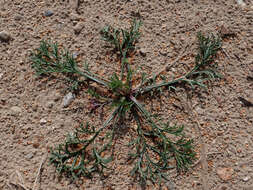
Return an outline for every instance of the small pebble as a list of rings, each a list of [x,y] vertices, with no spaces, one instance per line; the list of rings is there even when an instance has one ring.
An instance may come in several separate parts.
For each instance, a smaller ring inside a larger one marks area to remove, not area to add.
[[[183,22],[181,22],[178,24],[179,28],[184,28],[185,27],[185,23]]]
[[[52,12],[54,11],[48,10],[44,12],[44,16],[49,17],[53,15],[54,13]]]
[[[48,108],[52,108],[54,105],[54,101],[50,101],[46,103],[46,107]]]
[[[153,60],[151,64],[154,66],[155,66],[159,65],[159,61],[155,60],[154,61]]]
[[[245,183],[246,182],[250,180],[250,176],[247,176],[242,179]]]
[[[221,185],[220,190],[227,190],[228,189],[227,186],[222,186]]]
[[[69,14],[71,21],[77,21],[81,19],[81,17],[77,14],[73,13],[70,13],[70,16]]]
[[[63,107],[67,107],[73,100],[75,98],[74,93],[73,95],[70,91],[68,94],[64,96],[63,101]]]
[[[28,154],[24,157],[27,159],[32,159],[34,155],[33,154],[32,152]]]
[[[76,24],[76,27],[75,25],[74,30],[75,34],[80,34],[80,33],[83,28],[83,24],[79,22],[80,23]]]
[[[22,111],[22,109],[21,108],[17,106],[14,106],[10,108],[11,111],[11,115],[15,115],[21,113]]]
[[[0,41],[5,42],[7,42],[11,40],[11,37],[9,33],[5,31],[1,31],[0,34]]]
[[[59,15],[61,19],[66,19],[68,17],[68,13],[64,10],[62,10],[62,13],[61,11]]]
[[[74,52],[73,54],[73,58],[76,59],[78,57],[79,53],[78,52]]]
[[[224,181],[228,181],[228,180],[232,179],[232,176],[234,172],[233,168],[218,168],[217,171],[218,176]]]
[[[141,48],[139,51],[140,55],[142,55],[144,58],[146,56],[147,52],[144,48]]]
[[[61,94],[58,92],[57,91],[54,95],[53,100],[55,102],[59,101],[61,98]]]
[[[37,148],[41,145],[37,142],[35,143],[33,143],[33,147],[36,148]]]
[[[171,68],[171,71],[175,73],[176,71],[176,69],[175,68]]]
[[[40,125],[41,123],[42,125],[47,123],[47,119],[46,121],[43,117],[40,121]]]
[[[0,81],[2,79],[3,75],[3,73],[0,73]]]
[[[198,107],[195,109],[196,111],[199,115],[203,115],[205,111],[205,110],[199,107]]]
[[[161,49],[159,52],[161,55],[166,56],[168,54],[167,49]]]
[[[236,0],[238,4],[238,5],[242,6],[246,6],[246,5],[243,0]]]
[[[17,21],[19,21],[23,19],[22,15],[17,14],[17,15],[14,16],[14,20]]]

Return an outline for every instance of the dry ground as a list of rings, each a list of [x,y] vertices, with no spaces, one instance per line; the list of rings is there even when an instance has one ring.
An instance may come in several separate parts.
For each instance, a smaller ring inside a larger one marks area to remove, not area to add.
[[[194,138],[198,153],[198,157],[202,158],[190,171],[182,175],[171,174],[171,182],[163,189],[193,190],[202,189],[206,190],[245,189],[253,189],[253,107],[248,107],[243,104],[241,97],[253,102],[253,3],[249,0],[245,2],[247,6],[241,7],[233,0],[187,0],[183,1],[177,0],[86,0],[81,1],[78,10],[73,0],[59,0],[1,0],[0,7],[0,31],[6,30],[12,38],[8,43],[0,42],[0,178],[0,189],[6,190],[15,189],[22,189],[22,185],[28,189],[32,189],[41,163],[43,163],[35,189],[47,190],[104,189],[141,189],[128,174],[131,166],[125,164],[127,145],[129,134],[121,135],[117,145],[118,152],[114,167],[114,171],[107,179],[103,180],[96,176],[93,180],[83,180],[83,182],[72,183],[64,177],[59,178],[55,171],[54,167],[42,162],[50,147],[62,141],[67,133],[72,131],[75,126],[82,121],[93,120],[99,124],[95,116],[89,115],[85,89],[74,100],[69,107],[63,108],[61,104],[64,96],[67,92],[64,82],[56,79],[49,80],[35,77],[29,59],[29,51],[37,47],[42,39],[50,39],[59,43],[77,54],[79,60],[87,60],[91,65],[91,70],[101,73],[108,77],[114,71],[115,67],[106,53],[105,43],[100,39],[99,32],[101,28],[107,24],[123,27],[127,27],[133,18],[139,18],[144,22],[141,29],[142,35],[137,46],[147,53],[144,57],[137,52],[133,64],[140,66],[147,72],[151,73],[171,62],[183,51],[186,44],[190,44],[186,49],[186,55],[175,64],[168,73],[172,76],[182,72],[182,63],[188,64],[193,61],[196,50],[196,36],[197,32],[220,34],[224,37],[223,44],[223,51],[218,57],[219,69],[225,78],[210,84],[208,91],[200,90],[194,94],[183,89],[176,93],[169,93],[161,99],[154,99],[152,104],[161,106],[153,111],[159,112],[172,121],[185,125],[187,136]],[[43,16],[46,10],[51,10],[54,14],[49,17]],[[226,176],[221,176],[224,167]],[[192,116],[191,106],[196,114]]]

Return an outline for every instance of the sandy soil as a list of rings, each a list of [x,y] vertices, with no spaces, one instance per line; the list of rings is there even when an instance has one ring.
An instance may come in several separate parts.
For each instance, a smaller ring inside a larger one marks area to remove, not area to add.
[[[38,78],[34,75],[29,58],[29,51],[38,47],[39,43],[42,39],[51,39],[68,48],[78,55],[77,60],[87,60],[91,65],[91,70],[109,77],[115,68],[106,52],[105,43],[100,39],[99,32],[101,28],[107,24],[119,27],[128,27],[130,22],[134,18],[139,18],[144,22],[141,29],[142,35],[136,47],[146,52],[146,56],[141,56],[138,50],[133,63],[149,73],[158,70],[166,64],[171,62],[183,51],[186,44],[190,44],[186,50],[186,55],[167,72],[172,76],[181,72],[183,63],[187,64],[193,61],[196,50],[196,36],[197,32],[220,34],[224,37],[223,44],[223,52],[218,56],[219,70],[224,77],[222,80],[212,82],[207,91],[201,90],[196,94],[183,89],[176,93],[169,93],[161,99],[153,99],[153,105],[160,104],[159,110],[155,110],[176,123],[185,124],[187,136],[194,138],[198,153],[198,158],[202,158],[188,173],[180,175],[171,174],[171,182],[163,189],[193,190],[197,189],[212,190],[230,190],[253,189],[253,107],[243,105],[241,97],[253,103],[253,3],[245,0],[246,5],[242,7],[233,0],[206,1],[202,0],[189,0],[185,1],[175,0],[117,0],[109,1],[105,0],[81,1],[78,10],[74,1],[60,0],[33,0],[1,0],[0,7],[0,31],[7,31],[12,38],[7,42],[0,42],[0,185],[0,189],[6,190],[15,189],[32,189],[41,163],[41,175],[37,180],[35,189],[47,190],[104,189],[141,189],[128,174],[132,166],[125,164],[127,145],[129,134],[121,135],[116,146],[118,150],[117,159],[114,163],[114,172],[107,178],[103,180],[96,175],[93,180],[84,179],[80,182],[72,183],[66,178],[58,176],[53,166],[49,166],[47,161],[43,162],[50,148],[64,140],[66,134],[83,121],[96,120],[97,115],[89,115],[85,88],[66,109],[62,107],[62,99],[67,94],[65,82],[57,79]],[[189,103],[198,115],[193,118],[189,109]],[[51,16],[43,16],[47,10],[54,12]],[[198,130],[196,121],[198,121],[200,130]],[[155,189],[151,186],[147,189]]]

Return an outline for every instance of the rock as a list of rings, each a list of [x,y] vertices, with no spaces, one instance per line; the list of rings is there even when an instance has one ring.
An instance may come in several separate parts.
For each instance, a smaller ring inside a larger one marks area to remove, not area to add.
[[[70,92],[68,94],[64,96],[63,101],[63,107],[67,107],[73,100],[75,97],[75,95]]]
[[[172,66],[171,70],[174,74],[177,70],[173,67]]]
[[[199,115],[203,115],[205,111],[205,110],[199,107],[196,107],[195,111],[196,109],[196,111]]]
[[[47,119],[46,121],[43,117],[40,121],[40,125],[41,123],[42,125],[47,123]]]
[[[5,42],[7,42],[11,40],[11,37],[9,33],[5,31],[1,31],[0,34],[0,41]]]
[[[32,106],[32,110],[35,112],[37,112],[39,106],[37,105],[39,104],[34,104],[33,102]]]
[[[72,13],[68,16],[70,16],[71,21],[77,21],[81,19],[81,18],[78,14]]]
[[[245,4],[243,0],[237,0],[235,1],[239,4],[238,5],[242,6],[246,6],[246,2]]]
[[[41,145],[37,142],[35,142],[34,144],[33,142],[33,147],[36,148],[37,148]]]
[[[22,15],[17,14],[17,15],[14,16],[14,20],[17,21],[19,21],[23,19]]]
[[[142,47],[139,51],[140,55],[142,55],[144,58],[146,55],[147,51],[143,48]]]
[[[242,179],[245,183],[246,182],[249,181],[251,177],[249,176],[247,176]]]
[[[79,22],[79,24],[78,22],[74,28],[75,35],[76,34],[80,34],[80,33],[83,28],[83,24]]]
[[[185,27],[185,23],[183,22],[179,22],[178,26],[180,27],[178,28],[184,28]]]
[[[54,101],[50,101],[46,103],[46,107],[48,108],[52,108],[54,105]]]
[[[61,19],[65,19],[69,16],[67,12],[65,11],[67,10],[62,10],[59,15]]]
[[[59,101],[61,98],[61,94],[58,92],[57,91],[54,95],[53,100],[55,102]]]
[[[174,80],[172,79],[175,77],[175,73],[174,75],[170,70],[169,72],[170,68],[168,67],[166,67],[167,75],[170,80]]]
[[[159,61],[157,60],[153,60],[151,64],[152,65],[156,67],[159,65]]]
[[[252,190],[253,189],[253,185],[249,185],[251,186],[243,186],[242,189],[245,190]]]
[[[78,52],[74,52],[73,54],[73,58],[76,59],[78,57],[79,53]]]
[[[28,154],[24,157],[27,159],[32,159],[34,155],[32,152]]]
[[[3,73],[0,73],[0,81],[2,79],[3,75]]]
[[[228,190],[228,187],[223,185],[218,189],[221,190]]]
[[[232,176],[234,172],[233,168],[218,168],[217,171],[218,176],[224,181],[228,181],[228,180],[232,179]]]
[[[218,31],[220,34],[221,38],[223,38],[236,37],[236,33],[231,30],[226,26],[225,25],[221,25],[218,29]],[[225,49],[226,49],[226,47],[222,47]]]
[[[160,49],[159,52],[161,55],[166,56],[168,54],[167,49]]]
[[[50,10],[46,10],[44,13],[44,16],[49,17],[53,15],[54,13],[54,12]]]
[[[14,106],[10,108],[11,112],[12,112],[11,115],[15,115],[21,113],[22,111],[22,109],[21,108],[17,106]]]

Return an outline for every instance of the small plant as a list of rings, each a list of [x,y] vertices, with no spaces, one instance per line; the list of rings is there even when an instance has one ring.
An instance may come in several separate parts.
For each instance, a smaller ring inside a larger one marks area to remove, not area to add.
[[[220,77],[215,68],[214,60],[218,50],[222,47],[219,39],[214,36],[206,37],[198,32],[199,51],[195,59],[195,64],[193,68],[183,76],[169,81],[166,77],[154,76],[148,79],[145,72],[138,78],[133,76],[135,73],[128,62],[128,58],[130,54],[135,48],[135,44],[140,36],[139,28],[142,22],[134,20],[129,31],[121,29],[115,29],[110,26],[105,27],[101,32],[102,38],[113,45],[116,51],[120,52],[121,62],[121,72],[113,74],[111,78],[106,79],[91,72],[86,64],[83,68],[79,68],[73,56],[66,50],[60,51],[56,43],[42,41],[40,47],[33,52],[31,58],[33,64],[32,66],[38,75],[50,75],[54,73],[58,73],[62,74],[74,82],[75,87],[82,83],[86,83],[89,87],[88,91],[94,98],[91,104],[93,109],[108,106],[113,110],[101,127],[96,127],[89,124],[81,125],[73,134],[69,134],[64,143],[59,145],[51,150],[50,163],[55,165],[58,172],[66,174],[76,179],[81,176],[92,177],[93,172],[97,172],[102,175],[105,169],[110,170],[107,166],[109,162],[113,161],[113,147],[115,139],[115,131],[120,129],[123,122],[127,119],[133,118],[134,131],[136,131],[136,137],[129,144],[133,151],[129,153],[129,160],[134,165],[131,173],[144,186],[147,180],[151,180],[154,183],[160,183],[168,178],[167,170],[176,167],[178,171],[184,171],[189,168],[195,158],[195,154],[193,146],[193,140],[185,138],[183,131],[184,126],[171,125],[169,122],[164,122],[147,111],[145,106],[137,100],[144,95],[149,96],[157,92],[167,90],[176,90],[179,85],[188,85],[192,88],[198,87],[202,87],[206,88],[205,81]],[[92,87],[91,83],[98,83],[99,87],[107,89],[107,93],[99,94],[97,90]],[[132,85],[136,83],[140,85]]]

